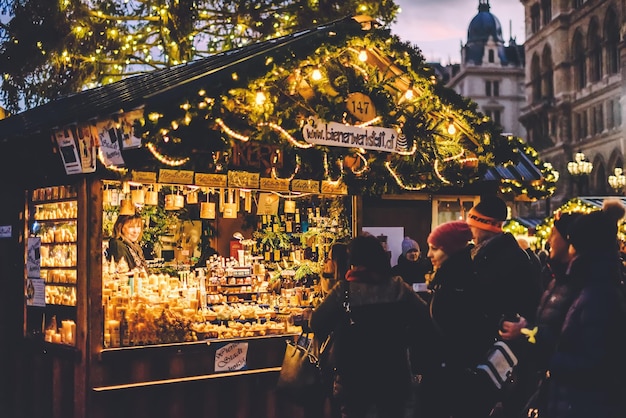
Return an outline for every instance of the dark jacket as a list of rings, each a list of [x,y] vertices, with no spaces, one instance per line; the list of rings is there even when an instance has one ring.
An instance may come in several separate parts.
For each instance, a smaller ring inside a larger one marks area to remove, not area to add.
[[[551,417],[558,418],[565,417],[569,418],[588,417],[600,418],[625,416],[625,412],[620,406],[624,398],[624,387],[623,378],[626,367],[624,352],[626,348],[626,318],[623,295],[619,289],[619,266],[611,253],[578,256],[571,264],[570,271],[573,280],[581,280],[583,287],[567,312],[558,343],[550,362],[550,388],[547,413]]]
[[[420,332],[425,341],[432,340],[434,332],[428,314],[427,305],[399,276],[384,278],[381,282],[341,281],[339,285],[334,287],[321,304],[312,312],[309,326],[320,340],[333,331],[335,338],[334,359],[336,370],[335,380],[341,382],[340,390],[349,394],[345,397],[363,396],[367,394],[388,394],[395,397],[404,398],[408,395],[411,383],[411,370],[408,358],[408,350],[413,336]],[[350,318],[354,324],[349,323],[344,307],[345,288],[349,289]],[[335,392],[335,397],[343,394]]]
[[[533,352],[534,361],[539,370],[546,371],[549,359],[553,352],[564,322],[566,314],[574,300],[578,297],[581,287],[580,279],[570,276],[566,276],[565,271],[568,266],[561,263],[551,262],[549,268],[553,276],[542,296],[536,315],[536,320],[535,324],[529,324],[528,328],[537,327]]]
[[[449,257],[436,272],[430,284],[432,294],[429,306],[431,317],[441,333],[443,341],[442,361],[449,367],[471,368],[482,360],[486,351],[491,344],[492,330],[487,326],[481,307],[477,302],[479,298],[479,290],[470,255],[470,246]]]
[[[109,245],[107,251],[107,260],[113,259],[117,264],[123,257],[131,270],[138,266],[129,247],[123,240],[114,238],[109,239]],[[139,254],[143,262],[143,254]]]
[[[468,247],[450,256],[436,272],[429,286],[432,292],[430,303],[430,313],[440,332],[441,344],[440,350],[434,358],[434,365],[423,376],[420,388],[422,398],[420,402],[423,416],[435,418],[461,417],[465,418],[486,416],[493,405],[491,398],[486,396],[482,380],[470,371],[483,360],[488,349],[493,343],[494,334],[491,325],[486,319],[480,304],[480,290],[473,268],[473,264],[470,253],[472,247]]]
[[[521,248],[512,234],[504,233],[494,237],[490,240],[474,250],[473,260],[481,295],[481,304],[496,336],[502,316],[511,318],[517,313],[533,323],[540,298],[543,293],[541,279],[525,251]]]
[[[431,271],[432,267],[429,260],[421,257],[416,261],[410,261],[402,254],[398,257],[397,264],[392,269],[392,275],[399,276],[406,282],[410,284],[417,283],[425,283],[425,275]]]

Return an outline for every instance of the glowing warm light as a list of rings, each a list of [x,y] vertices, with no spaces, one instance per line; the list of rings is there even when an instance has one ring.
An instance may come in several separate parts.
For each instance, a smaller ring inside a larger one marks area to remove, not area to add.
[[[181,166],[189,161],[189,157],[178,159],[173,159],[160,153],[156,150],[156,146],[152,143],[148,143],[146,146],[153,156],[159,161],[164,164],[171,166]]]
[[[320,70],[316,68],[317,69],[314,69],[311,75],[311,77],[314,81],[318,81],[322,79],[322,74]]]
[[[449,135],[454,135],[456,132],[456,128],[453,122],[450,122],[447,128],[447,131]]]
[[[368,58],[368,55],[366,50],[362,50],[359,52],[358,59],[362,62],[366,62]]]
[[[256,93],[255,99],[255,103],[259,106],[261,106],[266,102],[267,98],[264,92],[260,91]]]
[[[215,121],[225,133],[231,137],[245,142],[249,140],[251,138],[248,136],[242,135],[234,131],[226,125],[222,119],[218,117]]]

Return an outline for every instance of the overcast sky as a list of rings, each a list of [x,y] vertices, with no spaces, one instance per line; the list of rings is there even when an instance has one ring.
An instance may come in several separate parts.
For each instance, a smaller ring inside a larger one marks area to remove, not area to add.
[[[394,0],[402,9],[396,24],[392,26],[392,33],[398,35],[403,41],[407,41],[418,46],[427,60],[431,62],[440,62],[444,64],[460,62],[460,44],[467,42],[467,29],[469,24],[478,11],[479,0]],[[518,44],[522,44],[525,40],[524,31],[524,10],[520,0],[489,0],[491,14],[495,15],[501,23],[505,41],[507,43],[512,34]]]

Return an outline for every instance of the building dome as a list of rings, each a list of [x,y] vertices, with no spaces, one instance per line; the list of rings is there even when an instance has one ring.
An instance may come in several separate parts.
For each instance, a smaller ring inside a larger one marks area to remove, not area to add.
[[[489,0],[479,0],[478,13],[471,21],[468,28],[468,34],[467,43],[465,47],[465,63],[473,63],[477,65],[482,64],[486,44],[491,38],[496,45],[498,55],[502,64],[506,66],[507,62],[501,24],[497,17],[490,12]]]
[[[501,24],[497,17],[490,12],[489,0],[478,0],[480,1],[478,9],[479,12],[471,21],[468,28],[468,36],[467,40],[468,44],[474,42],[478,42],[485,43],[491,36],[496,43],[504,43]]]

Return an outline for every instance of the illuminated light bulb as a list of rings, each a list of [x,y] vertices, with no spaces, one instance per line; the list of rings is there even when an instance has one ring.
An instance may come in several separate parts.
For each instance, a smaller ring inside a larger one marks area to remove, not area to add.
[[[188,103],[185,103],[180,106],[183,110],[188,111],[191,107],[192,106]]]
[[[172,129],[176,130],[177,128],[178,130],[179,125],[177,121],[172,121],[171,124]]]
[[[456,128],[453,122],[450,122],[447,128],[447,130],[448,134],[453,135],[456,133]]]
[[[320,70],[316,68],[317,69],[314,69],[311,75],[311,77],[314,81],[318,81],[322,79],[322,74]]]
[[[408,89],[405,93],[404,95],[405,99],[409,100],[413,98],[414,97],[414,93],[412,89]]]
[[[198,91],[198,95],[200,96],[204,96],[206,93],[207,92],[203,89],[202,89]]]
[[[148,114],[148,119],[153,122],[157,122],[162,115],[156,112],[152,112]]]
[[[239,77],[237,73],[235,72],[233,72],[231,76],[233,80],[238,80]]]
[[[256,104],[260,106],[264,104],[267,98],[263,92],[260,91],[256,93],[256,95],[255,100]]]
[[[184,121],[185,125],[189,125],[191,123],[192,119],[190,115],[188,114],[186,114],[184,118]]]
[[[361,50],[359,53],[358,57],[361,62],[366,62],[368,58],[368,55],[366,50]]]

